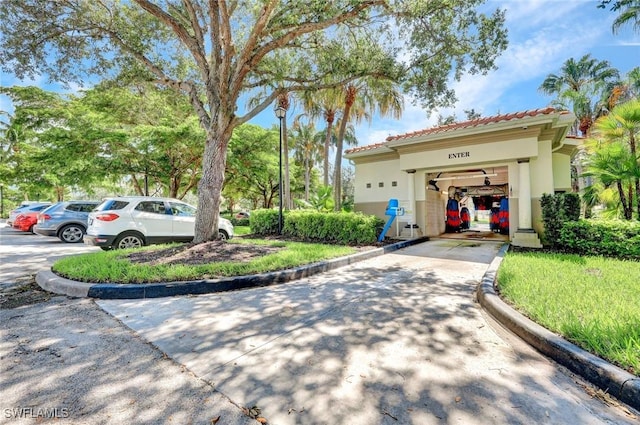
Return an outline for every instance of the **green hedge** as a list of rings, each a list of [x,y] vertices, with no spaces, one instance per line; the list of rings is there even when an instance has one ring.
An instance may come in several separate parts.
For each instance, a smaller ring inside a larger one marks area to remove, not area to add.
[[[384,225],[384,221],[375,216],[358,213],[336,212],[321,212],[304,210],[284,211],[284,218],[283,235],[290,238],[316,242],[333,243],[348,245],[358,245],[375,243]],[[278,210],[259,210],[252,212],[250,219],[251,233],[265,235],[272,235],[277,234],[278,222]]]
[[[545,244],[557,249],[561,247],[559,240],[562,227],[567,222],[579,220],[580,214],[580,199],[578,194],[572,193],[562,193],[552,195],[544,193],[540,202],[541,203],[542,215],[545,230],[543,237]]]
[[[231,217],[230,220],[233,226],[250,226],[250,219],[248,218],[240,218],[240,219],[233,217]]]
[[[640,260],[640,222],[589,220],[585,220],[565,222],[560,230],[558,241],[562,251],[582,255],[594,255],[627,259]]]

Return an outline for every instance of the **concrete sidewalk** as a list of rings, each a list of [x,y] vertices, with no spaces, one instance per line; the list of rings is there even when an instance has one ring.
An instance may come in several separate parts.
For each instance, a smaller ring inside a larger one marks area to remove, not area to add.
[[[501,244],[443,240],[434,240],[322,274],[278,286],[215,294],[139,300],[99,300],[97,304],[200,378],[210,383],[237,406],[258,406],[271,424],[483,424],[637,424],[639,418],[623,406],[610,405],[584,391],[591,386],[538,353],[493,322],[475,301],[474,292]]]

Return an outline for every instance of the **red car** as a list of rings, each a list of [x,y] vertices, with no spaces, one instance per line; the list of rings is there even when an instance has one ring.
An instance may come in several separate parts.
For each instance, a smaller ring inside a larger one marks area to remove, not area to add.
[[[37,223],[37,217],[40,212],[31,212],[27,213],[19,214],[16,218],[13,224],[13,228],[26,232],[34,233],[33,230],[34,227]]]

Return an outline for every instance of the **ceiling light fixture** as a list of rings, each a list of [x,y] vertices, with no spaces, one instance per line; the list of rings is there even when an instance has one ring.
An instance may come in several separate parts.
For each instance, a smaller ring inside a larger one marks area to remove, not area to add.
[[[497,176],[496,172],[491,174],[482,174],[466,176],[461,176],[441,177],[433,179],[431,180],[433,181],[454,180],[464,179],[481,178],[496,176]]]

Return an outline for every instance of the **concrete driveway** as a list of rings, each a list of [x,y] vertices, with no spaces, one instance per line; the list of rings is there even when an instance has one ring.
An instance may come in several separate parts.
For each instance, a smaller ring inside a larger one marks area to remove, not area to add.
[[[637,424],[638,418],[622,406],[610,405],[593,396],[591,386],[510,335],[487,317],[475,301],[474,292],[500,244],[445,240],[434,240],[336,270],[279,286],[208,295],[139,300],[98,300],[98,305],[230,399],[235,405],[259,407],[271,424],[466,424]]]

